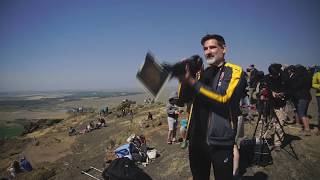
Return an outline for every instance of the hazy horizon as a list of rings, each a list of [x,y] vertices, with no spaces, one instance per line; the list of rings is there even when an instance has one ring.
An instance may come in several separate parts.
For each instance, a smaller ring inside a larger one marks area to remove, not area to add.
[[[34,93],[41,92],[70,92],[78,92],[85,91],[83,92],[90,91],[100,91],[105,92],[128,91],[143,91],[143,89],[138,87],[130,87],[126,88],[114,88],[106,89],[108,88],[102,89],[97,88],[87,89],[53,89],[38,89],[20,90],[2,91],[0,91],[0,93],[16,93],[31,92],[29,93],[36,92]]]
[[[131,88],[124,88],[106,89],[60,89],[42,90],[20,90],[4,91],[0,91],[0,95],[6,93],[25,93],[23,92],[30,93],[38,93],[55,92],[91,92],[89,91],[98,92],[135,92],[147,92],[141,87],[133,87]],[[167,86],[169,87],[165,87],[165,89],[170,89],[175,88],[177,87],[171,86]]]
[[[142,90],[142,86],[135,76],[145,57],[147,51],[151,50],[160,62],[166,62],[173,63],[195,54],[203,55],[200,38],[207,33],[214,33],[223,35],[228,45],[226,59],[245,68],[250,64],[255,64],[259,69],[266,71],[268,66],[272,63],[312,65],[319,62],[318,57],[320,36],[318,34],[320,30],[320,1],[313,0],[303,1],[298,0],[268,1],[259,0],[255,1],[214,1],[204,0],[196,1],[186,0],[182,2],[178,1],[151,1],[143,0],[133,1],[73,0],[67,1],[57,0],[53,1],[31,0],[26,1],[14,0],[1,0],[0,5],[0,92],[27,91],[85,90],[134,88]],[[170,84],[176,84],[175,80]]]

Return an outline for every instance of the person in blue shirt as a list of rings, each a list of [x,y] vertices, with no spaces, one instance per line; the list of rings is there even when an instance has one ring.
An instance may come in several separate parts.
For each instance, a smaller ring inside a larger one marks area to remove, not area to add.
[[[28,160],[24,157],[23,156],[20,160],[20,166],[23,170],[28,171],[28,172],[33,170],[32,166]]]

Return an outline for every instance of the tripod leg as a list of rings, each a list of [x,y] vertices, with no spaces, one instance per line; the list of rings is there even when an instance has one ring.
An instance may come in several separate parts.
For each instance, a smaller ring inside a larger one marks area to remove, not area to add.
[[[277,116],[276,114],[275,116],[276,124],[277,122],[283,134],[283,139],[285,140],[287,136],[287,134],[284,130],[283,126],[280,122]],[[299,160],[299,159],[292,146],[291,142],[289,142],[289,144],[292,154],[290,152],[286,151],[290,155],[297,160]],[[274,108],[272,108],[274,115],[275,113]]]
[[[274,141],[276,146],[280,146],[284,140],[285,135],[284,131],[283,126],[285,119],[284,109],[282,108],[278,108],[280,109],[274,109],[275,119],[276,120],[275,123],[275,135],[274,140],[276,141]]]
[[[255,138],[256,133],[259,123],[261,119],[261,115],[259,112],[258,120],[257,121],[253,135],[253,138]]]
[[[265,129],[264,133],[262,130],[261,137],[263,137],[265,139],[267,139],[267,135],[272,128],[272,125],[273,121],[272,117],[268,115],[265,120],[266,122],[263,123],[263,128],[265,128]]]

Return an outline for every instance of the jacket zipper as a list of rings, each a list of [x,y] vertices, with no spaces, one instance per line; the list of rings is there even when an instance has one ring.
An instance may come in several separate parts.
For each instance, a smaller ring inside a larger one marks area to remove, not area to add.
[[[206,132],[207,139],[206,137],[207,141],[208,146],[209,144],[209,129],[211,122],[212,116],[212,112],[210,112],[209,115],[208,120],[207,133]]]
[[[207,128],[206,137],[207,143],[209,146],[209,129],[210,127],[213,114],[213,112],[209,112],[208,122],[207,124]],[[223,63],[223,67],[222,65],[220,72],[219,70],[218,74],[219,72],[219,76],[217,84],[215,86],[215,90],[217,90],[220,80],[221,82],[223,77],[221,79],[222,73],[224,73],[225,67]],[[222,75],[224,76],[224,74]],[[212,85],[213,87],[213,84]]]

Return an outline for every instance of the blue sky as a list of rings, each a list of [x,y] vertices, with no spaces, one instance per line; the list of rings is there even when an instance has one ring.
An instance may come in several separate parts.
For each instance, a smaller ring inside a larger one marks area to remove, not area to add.
[[[197,54],[203,55],[200,40],[202,36],[208,33],[220,34],[224,36],[228,46],[227,60],[245,67],[252,63],[262,70],[266,70],[269,64],[275,62],[287,64],[297,64],[310,65],[319,63],[320,41],[320,1],[314,0],[271,0],[189,1],[157,1],[147,0],[143,1],[89,0],[0,0],[0,91],[38,90],[89,89],[106,89],[140,87],[135,75],[145,57],[146,52],[150,50],[156,55],[160,62],[176,62],[182,58]]]

